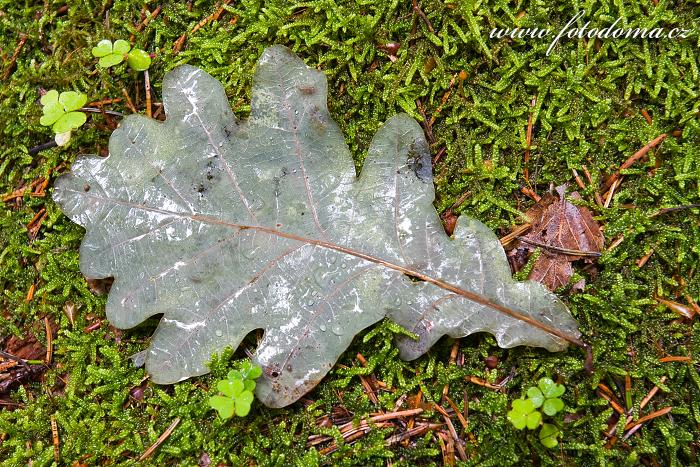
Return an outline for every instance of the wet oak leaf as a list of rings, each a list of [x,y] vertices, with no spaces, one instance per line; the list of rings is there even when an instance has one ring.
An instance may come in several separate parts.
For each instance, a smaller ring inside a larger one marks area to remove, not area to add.
[[[452,239],[446,235],[435,208],[430,156],[420,125],[406,115],[393,116],[375,135],[359,178],[343,136],[326,108],[327,84],[324,74],[307,66],[283,46],[267,48],[258,63],[253,84],[250,118],[241,122],[234,117],[221,84],[202,70],[185,64],[165,75],[162,93],[167,117],[163,123],[137,115],[128,116],[110,138],[109,157],[81,157],[72,165],[72,172],[57,179],[53,198],[70,218],[87,229],[80,250],[80,269],[89,278],[115,277],[106,308],[107,318],[118,328],[130,328],[157,314],[163,314],[146,355],[146,369],[155,383],[172,383],[205,373],[212,354],[228,346],[236,348],[249,332],[263,328],[264,334],[251,360],[264,370],[255,390],[262,403],[277,407],[288,405],[317,385],[358,332],[387,316],[417,335],[419,340],[399,339],[402,358],[417,358],[443,335],[460,336],[482,331],[493,332],[500,346],[533,345],[559,352],[571,342],[580,344],[576,321],[558,298],[536,282],[514,283],[503,251],[495,235],[483,224],[463,216],[457,222]]]
[[[541,254],[536,260],[528,278],[541,283],[551,290],[567,285],[573,273],[572,262],[582,259],[591,260],[590,256],[570,254],[571,251],[598,253],[602,251],[604,239],[600,226],[586,207],[575,205],[566,199],[566,185],[555,188],[555,193],[548,193],[536,204],[526,212],[526,217],[531,220],[532,228],[520,243],[516,251],[533,251],[541,246]],[[577,192],[573,192],[568,195],[574,199],[581,199]]]

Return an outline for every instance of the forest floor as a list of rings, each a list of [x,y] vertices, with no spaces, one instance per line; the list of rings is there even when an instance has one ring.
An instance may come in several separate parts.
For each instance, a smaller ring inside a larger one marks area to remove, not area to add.
[[[5,465],[101,465],[135,463],[142,455],[155,465],[321,465],[406,465],[461,462],[470,465],[688,465],[698,463],[700,431],[700,323],[693,317],[700,297],[700,209],[700,149],[700,38],[695,28],[686,39],[564,39],[546,56],[549,40],[488,38],[493,27],[548,27],[557,32],[581,8],[592,25],[607,26],[620,16],[625,27],[697,28],[700,6],[694,1],[596,2],[409,1],[301,2],[240,0],[175,2],[107,0],[23,2],[0,0],[0,331],[3,352],[32,361],[19,364],[7,356],[0,368],[0,457]],[[249,416],[222,422],[207,404],[214,382],[245,354],[242,349],[215,362],[212,374],[168,386],[153,385],[128,357],[145,349],[158,320],[121,332],[105,321],[105,282],[87,282],[78,269],[78,249],[85,231],[65,217],[51,198],[53,182],[81,154],[106,154],[108,140],[120,117],[93,113],[65,148],[40,147],[54,138],[50,129],[39,124],[41,90],[82,91],[93,106],[123,113],[146,112],[144,76],[121,65],[108,70],[98,68],[90,50],[102,39],[124,39],[155,55],[150,71],[153,113],[161,118],[160,85],[165,73],[183,62],[199,66],[222,82],[237,117],[247,117],[254,65],[265,47],[281,43],[328,76],[330,112],[343,132],[359,171],[372,136],[388,117],[404,111],[422,122],[434,159],[436,208],[446,222],[460,213],[481,220],[502,237],[525,222],[521,215],[552,187],[568,183],[604,229],[605,245],[597,261],[576,264],[571,284],[586,279],[582,292],[569,285],[556,290],[575,316],[593,352],[593,373],[586,372],[585,353],[575,347],[559,354],[531,348],[500,349],[488,333],[440,341],[428,354],[413,362],[401,362],[391,339],[397,327],[386,321],[360,333],[323,382],[300,401],[284,409],[269,409],[256,402]],[[515,429],[505,416],[512,403],[544,376],[565,384],[565,410],[550,419],[561,431],[556,448],[543,447],[535,431]],[[364,430],[342,425],[384,413]]]

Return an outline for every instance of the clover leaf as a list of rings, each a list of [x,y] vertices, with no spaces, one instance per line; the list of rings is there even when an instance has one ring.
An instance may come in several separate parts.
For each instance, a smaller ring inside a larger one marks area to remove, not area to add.
[[[85,113],[78,111],[87,101],[87,96],[82,93],[74,91],[70,91],[59,93],[55,90],[49,90],[45,95],[41,97],[40,101],[43,106],[43,114],[40,120],[40,124],[44,126],[51,126],[56,135],[56,141],[59,146],[65,145],[70,138],[70,134],[71,130],[78,128],[86,122],[86,117]]]
[[[209,405],[217,411],[219,415],[222,419],[226,419],[231,418],[234,414],[235,401],[232,398],[218,395],[210,396]]]
[[[522,429],[526,426],[530,429],[534,429],[542,423],[542,412],[547,415],[552,416],[564,408],[564,403],[559,397],[565,392],[565,388],[562,384],[558,384],[549,378],[541,378],[537,386],[530,387],[527,391],[527,399],[518,399],[513,401],[512,410],[507,413],[507,416],[516,429]],[[558,443],[559,429],[554,425],[547,423],[543,423],[539,435],[540,442],[546,447],[551,448],[555,447]],[[541,407],[543,412],[536,410]]]
[[[253,365],[251,362],[247,361],[239,365],[239,369],[230,370],[226,379],[217,382],[216,387],[220,394],[211,396],[209,400],[209,405],[216,410],[222,419],[226,419],[231,418],[234,414],[241,417],[246,416],[249,412],[254,398],[253,394],[256,384],[255,379],[261,376],[262,370],[259,366]]]
[[[554,415],[564,408],[564,402],[559,398],[565,391],[565,387],[561,384],[556,383],[549,378],[542,378],[538,383],[538,388],[532,387],[528,390],[528,396],[538,408],[541,406],[544,413],[550,416]]]
[[[540,412],[536,411],[534,403],[529,399],[521,399],[513,400],[512,406],[512,410],[507,413],[508,420],[513,424],[515,428],[521,430],[527,426],[529,429],[533,429],[539,426],[542,417]]]
[[[541,390],[537,387],[532,386],[528,389],[527,393],[528,399],[532,401],[535,407],[540,408],[545,400],[545,398]]]
[[[565,391],[565,387],[561,384],[554,383],[550,378],[543,378],[538,382],[538,386],[541,390],[543,394],[546,398],[555,398],[563,395]]]
[[[151,58],[149,54],[143,50],[134,48],[131,52],[128,53],[127,63],[133,70],[138,71],[143,71],[147,70],[150,66],[151,62]]]
[[[117,65],[125,60],[131,48],[130,44],[127,41],[119,39],[113,43],[106,39],[99,42],[92,50],[92,54],[100,59],[98,63],[101,67],[106,68]]]
[[[92,50],[93,56],[99,58],[98,65],[104,68],[108,68],[119,64],[126,60],[131,68],[137,71],[143,71],[148,69],[151,62],[151,58],[149,54],[143,50],[135,48],[132,49],[131,45],[126,41],[121,39],[117,40],[113,43],[109,40],[105,39],[100,41]]]
[[[557,438],[559,434],[559,430],[554,424],[544,423],[540,431],[539,435],[539,439],[542,445],[548,448],[553,448],[559,444]]]

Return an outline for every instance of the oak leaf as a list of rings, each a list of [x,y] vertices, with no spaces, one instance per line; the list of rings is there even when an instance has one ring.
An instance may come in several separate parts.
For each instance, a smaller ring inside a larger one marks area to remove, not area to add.
[[[146,355],[146,369],[155,383],[171,383],[206,373],[210,356],[228,346],[236,348],[247,334],[258,328],[265,331],[252,360],[264,369],[255,393],[266,405],[280,407],[295,401],[321,380],[359,331],[388,316],[419,336],[417,341],[403,339],[398,342],[403,358],[417,358],[443,335],[461,336],[480,331],[492,332],[501,346],[530,345],[561,351],[570,342],[579,343],[577,325],[564,304],[538,283],[512,281],[503,249],[494,234],[481,223],[463,216],[457,223],[453,239],[446,236],[433,204],[434,192],[428,146],[419,125],[405,114],[392,117],[375,135],[359,178],[342,134],[326,108],[327,84],[323,73],[310,68],[283,46],[266,49],[255,71],[250,117],[245,121],[235,119],[221,85],[202,70],[185,64],[165,75],[162,94],[167,117],[164,123],[133,114],[111,135],[108,157],[81,157],[73,164],[71,173],[57,180],[53,197],[67,215],[88,230],[80,248],[80,269],[89,278],[115,277],[106,308],[107,317],[117,328],[131,328],[152,315],[163,314]]]

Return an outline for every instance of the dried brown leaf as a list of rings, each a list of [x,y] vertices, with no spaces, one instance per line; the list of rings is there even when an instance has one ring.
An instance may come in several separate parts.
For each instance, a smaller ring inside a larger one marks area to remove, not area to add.
[[[537,248],[542,248],[542,253],[536,261],[528,278],[541,283],[551,290],[567,285],[573,273],[571,262],[582,259],[589,261],[603,249],[604,239],[600,226],[586,207],[574,205],[565,198],[566,184],[556,188],[554,193],[548,193],[525,214],[531,221],[532,227],[529,233],[521,239],[518,249],[530,252]],[[577,192],[572,192],[569,196],[574,199],[581,199]],[[577,284],[578,288],[583,287],[579,280]]]

